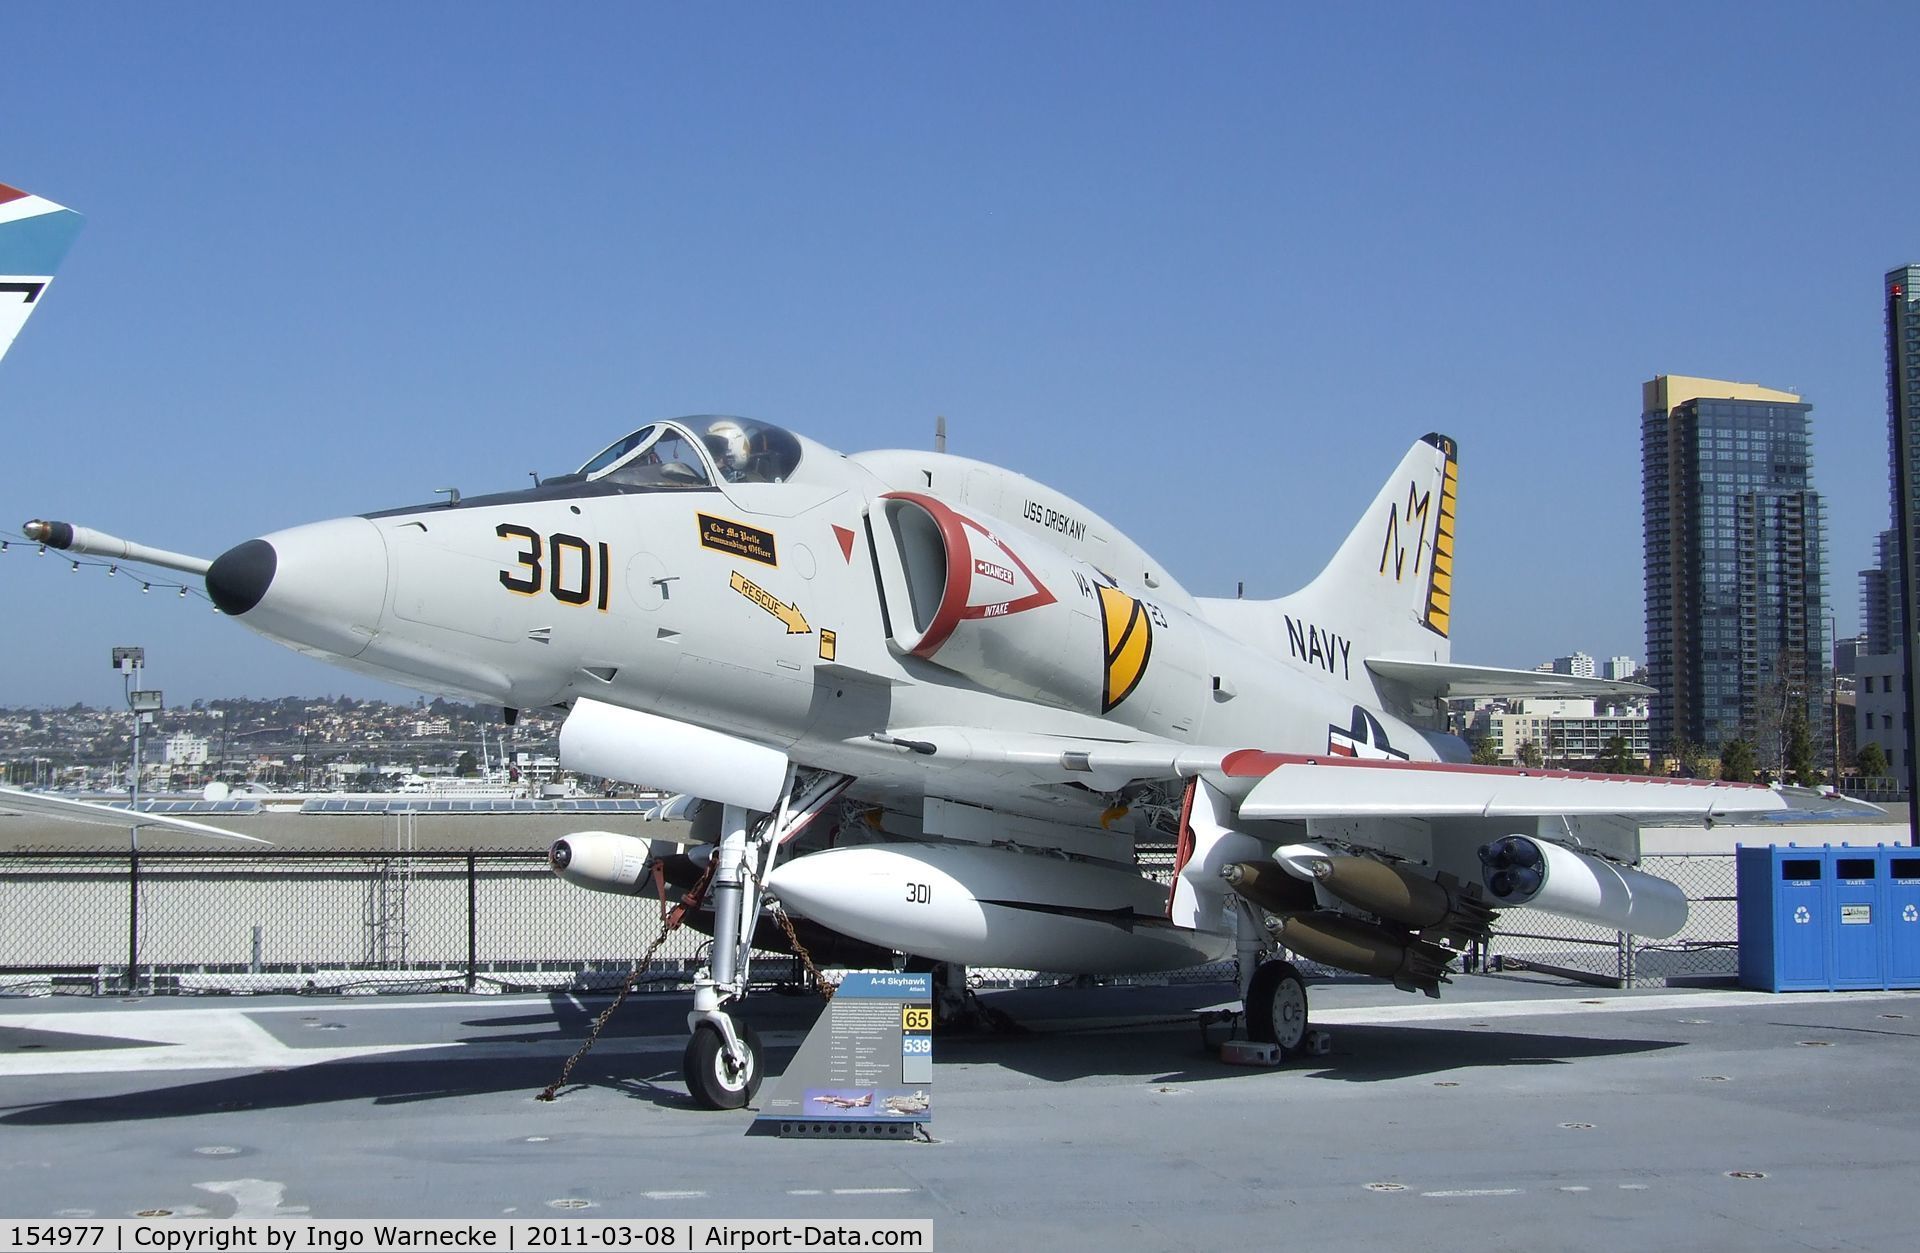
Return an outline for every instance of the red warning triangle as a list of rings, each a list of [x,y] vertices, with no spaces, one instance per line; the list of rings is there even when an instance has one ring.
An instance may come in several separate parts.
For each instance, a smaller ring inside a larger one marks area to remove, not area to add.
[[[831,527],[842,550],[844,558],[850,563],[855,534],[853,531],[835,524]]]

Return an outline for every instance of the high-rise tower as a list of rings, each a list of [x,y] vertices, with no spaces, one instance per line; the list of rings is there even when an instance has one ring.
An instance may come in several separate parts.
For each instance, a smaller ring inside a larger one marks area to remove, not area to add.
[[[1737,737],[1754,741],[1763,765],[1771,766],[1782,753],[1782,736],[1795,708],[1804,713],[1814,745],[1826,743],[1830,655],[1824,623],[1823,507],[1811,481],[1810,406],[1792,393],[1741,383],[1681,376],[1658,376],[1643,386],[1643,511],[1648,678],[1657,693],[1650,701],[1650,737],[1655,751],[1672,751],[1683,742],[1716,750]]]
[[[1900,639],[1891,642],[1890,652],[1903,652],[1904,760],[1895,767],[1907,780],[1909,800],[1920,794],[1920,764],[1915,761],[1916,693],[1913,669],[1920,618],[1915,600],[1920,591],[1916,562],[1920,562],[1920,264],[1911,264],[1887,273],[1885,282],[1890,458],[1894,531],[1898,538],[1898,566],[1892,578],[1883,576]],[[1910,808],[1910,841],[1920,845],[1920,812]],[[1884,571],[1890,563],[1883,544],[1880,568]]]

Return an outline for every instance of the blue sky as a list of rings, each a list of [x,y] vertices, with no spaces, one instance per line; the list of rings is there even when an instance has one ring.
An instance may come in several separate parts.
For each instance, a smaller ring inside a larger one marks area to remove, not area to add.
[[[81,210],[89,220],[43,308],[0,367],[0,525],[53,516],[204,556],[283,526],[566,470],[642,419],[730,411],[782,422],[841,449],[925,445],[944,413],[954,449],[1047,479],[1127,529],[1198,594],[1280,595],[1312,577],[1412,439],[1436,429],[1461,442],[1462,494],[1453,640],[1458,661],[1523,666],[1574,650],[1643,657],[1638,388],[1656,373],[1704,374],[1799,390],[1815,407],[1816,483],[1829,502],[1829,595],[1844,635],[1857,626],[1857,578],[1888,513],[1880,276],[1920,255],[1910,62],[1920,28],[1913,5],[569,5],[0,6],[0,45],[21,51],[0,86],[0,178]],[[209,610],[15,549],[0,557],[0,705],[117,701],[109,647],[139,642],[168,697],[396,692],[283,650]]]

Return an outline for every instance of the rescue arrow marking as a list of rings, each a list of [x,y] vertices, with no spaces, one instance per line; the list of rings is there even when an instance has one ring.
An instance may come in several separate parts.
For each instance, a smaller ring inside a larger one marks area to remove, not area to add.
[[[785,624],[787,634],[802,634],[811,633],[812,629],[796,604],[783,604],[770,593],[748,579],[738,571],[733,571],[730,578],[730,587]]]

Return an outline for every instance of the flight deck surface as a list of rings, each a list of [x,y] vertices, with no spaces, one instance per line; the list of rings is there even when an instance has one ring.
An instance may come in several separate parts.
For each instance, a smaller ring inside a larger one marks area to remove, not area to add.
[[[1605,991],[1544,979],[1467,976],[1436,1002],[1356,979],[1313,986],[1314,1022],[1332,1032],[1332,1053],[1270,1070],[1222,1065],[1208,1049],[1194,1013],[1229,1001],[1229,986],[1038,989],[987,994],[1029,1033],[938,1038],[932,1142],[795,1140],[747,1136],[751,1113],[695,1110],[679,1077],[687,996],[632,997],[554,1103],[535,1101],[608,1001],[564,996],[0,998],[0,1217],[121,1219],[152,1211],[207,1218],[932,1218],[936,1248],[1184,1249],[1259,1246],[1515,1249],[1883,1249],[1914,1246],[1912,1175],[1920,1154],[1920,993],[1770,995],[1724,990]],[[745,1005],[777,1075],[819,1011],[817,999],[756,994]]]

